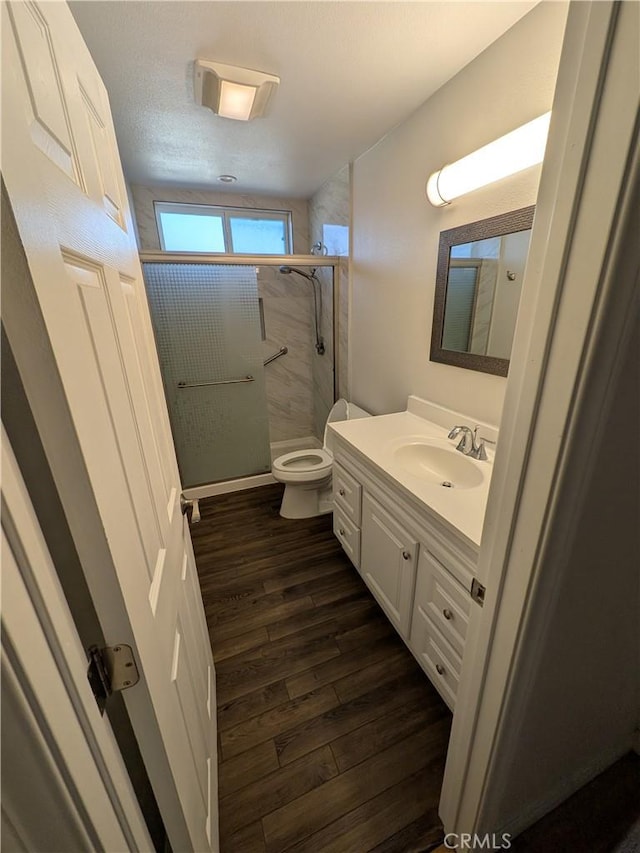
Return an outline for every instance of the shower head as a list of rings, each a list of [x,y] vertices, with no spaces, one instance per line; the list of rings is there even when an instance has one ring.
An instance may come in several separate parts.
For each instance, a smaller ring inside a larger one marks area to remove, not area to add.
[[[315,274],[317,269],[312,268],[310,274],[299,268],[287,265],[283,265],[279,267],[280,274],[287,274],[296,273],[311,282],[313,292],[315,331],[315,335],[316,341],[315,346],[316,350],[319,355],[324,355],[325,351],[325,345],[321,333],[322,297],[322,289],[321,284]]]
[[[310,281],[313,281],[314,277],[315,270],[310,274],[296,267],[288,266],[289,265],[284,265],[279,267],[279,272],[283,274],[287,274],[296,273],[304,277]]]

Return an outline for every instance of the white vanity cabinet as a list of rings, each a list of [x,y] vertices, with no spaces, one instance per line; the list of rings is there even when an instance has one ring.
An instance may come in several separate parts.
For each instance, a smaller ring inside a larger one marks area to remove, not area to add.
[[[364,580],[403,639],[409,640],[418,552],[418,536],[403,525],[377,500],[365,491],[362,502],[361,550],[360,572]]]
[[[460,676],[471,601],[470,593],[477,557],[477,549],[440,523],[426,507],[413,500],[388,476],[375,465],[349,449],[345,441],[337,440],[335,450],[334,473],[334,532],[370,590],[425,672],[453,711]]]

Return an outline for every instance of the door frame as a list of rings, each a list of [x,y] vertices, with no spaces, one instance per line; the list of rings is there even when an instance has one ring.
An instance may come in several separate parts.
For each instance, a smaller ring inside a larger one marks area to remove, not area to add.
[[[526,688],[532,658],[524,659],[523,635],[530,623],[544,624],[555,591],[549,575],[560,570],[563,554],[546,552],[552,531],[562,522],[568,547],[578,516],[617,377],[631,341],[638,294],[637,268],[622,247],[636,214],[640,157],[638,150],[637,82],[630,71],[635,33],[633,3],[571,3],[568,18],[516,334],[478,566],[478,579],[487,587],[484,608],[473,605],[439,811],[447,832],[493,832],[502,828],[487,825],[498,752],[503,766],[512,749],[529,697]],[[587,781],[573,777],[559,782],[554,802],[536,803],[508,828],[516,834]]]

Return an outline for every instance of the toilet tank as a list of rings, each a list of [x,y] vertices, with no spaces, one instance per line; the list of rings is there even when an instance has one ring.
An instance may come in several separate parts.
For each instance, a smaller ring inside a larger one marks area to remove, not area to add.
[[[324,449],[333,453],[333,436],[331,430],[329,430],[328,425],[333,422],[362,418],[372,416],[368,412],[355,404],[340,398],[334,405],[330,413],[325,427],[324,442]]]
[[[360,407],[353,403],[349,402],[348,405],[348,415],[347,419],[357,419],[365,417],[371,417],[371,414]]]

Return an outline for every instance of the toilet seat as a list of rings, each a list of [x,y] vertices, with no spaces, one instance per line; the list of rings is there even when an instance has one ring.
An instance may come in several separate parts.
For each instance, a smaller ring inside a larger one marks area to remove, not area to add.
[[[280,512],[281,517],[292,519],[310,518],[331,512],[333,508],[332,477],[334,438],[328,424],[369,415],[365,411],[341,398],[334,403],[328,415],[324,432],[324,447],[320,449],[313,448],[297,450],[277,457],[272,463],[272,477],[285,485]]]
[[[272,467],[272,471],[275,477],[286,482],[296,482],[301,483],[318,481],[330,475],[333,461],[332,455],[323,449],[304,449],[291,452],[283,455],[274,460]]]

